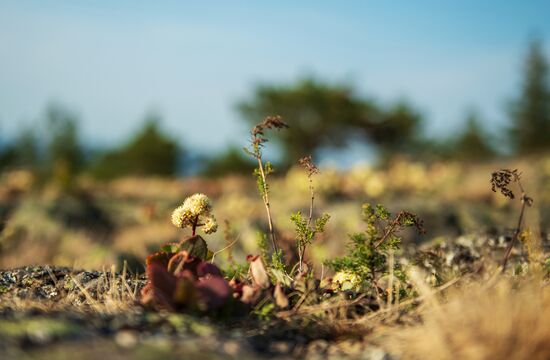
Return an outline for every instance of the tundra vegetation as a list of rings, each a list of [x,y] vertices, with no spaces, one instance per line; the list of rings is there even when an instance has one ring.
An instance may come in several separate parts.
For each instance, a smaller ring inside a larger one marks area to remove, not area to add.
[[[548,69],[536,43],[529,52],[524,88],[512,111],[517,122],[509,129],[509,146],[523,158],[494,160],[498,150],[486,141],[474,112],[460,137],[451,142],[460,152],[459,161],[450,161],[448,149],[418,137],[419,117],[409,105],[399,104],[383,110],[342,87],[335,89],[309,79],[287,88],[260,87],[254,98],[239,107],[250,122],[282,108],[285,116],[267,116],[252,128],[244,152],[233,148],[226,158],[253,175],[249,180],[238,176],[181,180],[139,177],[174,174],[178,153],[177,143],[162,133],[154,120],[147,121],[136,137],[116,149],[99,154],[89,169],[80,168],[82,157],[74,115],[60,108],[49,109],[46,152],[30,130],[0,157],[0,165],[49,162],[48,175],[40,166],[29,172],[19,169],[2,173],[0,192],[0,329],[0,352],[8,358],[66,357],[78,349],[84,358],[141,356],[244,358],[271,356],[303,358],[470,359],[550,359],[550,254],[549,250],[550,164],[547,154],[548,86],[542,81]],[[371,139],[383,154],[392,148],[435,153],[447,161],[420,162],[404,157],[387,158],[384,167],[358,167],[342,172],[315,164],[316,153],[321,146],[341,146],[354,132]],[[266,147],[271,139],[284,146],[284,158],[277,163],[270,161]],[[80,271],[111,263],[100,271]],[[312,138],[310,131],[321,131],[321,136]],[[471,161],[475,156],[486,162],[481,164]],[[281,107],[282,100],[295,106]]]
[[[244,151],[258,162],[253,174],[265,212],[265,228],[257,233],[257,248],[240,263],[235,259],[232,248],[238,240],[228,220],[225,221],[226,246],[216,252],[209,249],[209,235],[216,232],[215,204],[203,193],[190,195],[172,213],[172,224],[181,229],[190,228],[192,232],[176,242],[166,244],[146,257],[145,284],[136,298],[145,309],[189,314],[208,318],[220,323],[238,323],[243,329],[260,327],[262,332],[278,339],[283,331],[305,337],[306,347],[293,343],[293,350],[285,355],[313,355],[306,350],[316,346],[331,346],[319,341],[332,340],[342,344],[339,355],[366,356],[367,349],[384,349],[388,356],[402,356],[406,358],[470,358],[474,359],[501,358],[546,358],[550,353],[546,321],[550,320],[547,283],[550,271],[548,254],[541,236],[524,225],[528,209],[535,201],[526,194],[520,171],[516,169],[501,169],[493,172],[487,182],[487,187],[511,200],[519,197],[521,204],[518,217],[510,236],[501,243],[456,244],[450,249],[448,243],[436,242],[429,246],[404,249],[402,234],[411,230],[422,237],[426,232],[422,219],[406,209],[392,213],[384,205],[365,203],[358,210],[362,223],[361,229],[348,235],[348,244],[342,256],[330,257],[320,264],[308,257],[307,248],[323,235],[331,217],[328,213],[318,213],[315,207],[315,177],[323,175],[310,156],[301,157],[299,163],[309,196],[309,209],[292,212],[288,217],[294,228],[294,243],[284,245],[274,219],[279,219],[270,200],[270,175],[276,170],[262,153],[270,130],[284,130],[289,126],[278,116],[267,118],[251,130],[250,146]],[[360,355],[345,347],[357,346],[358,342],[366,345]],[[518,326],[534,325],[532,336],[527,336]],[[215,261],[223,257],[225,266],[217,266]],[[494,315],[500,320],[493,324]]]

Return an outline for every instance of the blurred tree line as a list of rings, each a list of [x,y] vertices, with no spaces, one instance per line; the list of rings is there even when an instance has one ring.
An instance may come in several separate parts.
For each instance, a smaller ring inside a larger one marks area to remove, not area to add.
[[[131,138],[123,144],[110,149],[92,150],[85,147],[79,134],[79,123],[78,116],[62,105],[52,104],[46,110],[43,118],[36,127],[23,128],[17,137],[11,142],[2,146],[0,153],[0,170],[24,168],[33,171],[39,179],[50,180],[65,189],[70,188],[77,176],[84,173],[101,180],[134,175],[138,176],[147,175],[171,176],[176,174],[180,159],[186,154],[176,141],[160,129],[160,117],[154,114],[146,116],[141,126]]]
[[[287,167],[304,155],[317,153],[321,150],[342,148],[353,142],[365,142],[375,147],[382,164],[398,154],[426,161],[449,159],[464,161],[487,161],[503,155],[529,155],[550,151],[550,86],[548,76],[548,64],[540,41],[532,41],[525,59],[520,90],[510,107],[508,128],[496,135],[486,132],[482,116],[474,111],[467,113],[463,127],[449,138],[437,139],[426,137],[424,129],[426,125],[422,113],[404,100],[385,106],[358,94],[349,84],[330,83],[311,78],[302,79],[294,83],[281,85],[263,84],[256,87],[251,97],[240,102],[236,108],[250,128],[268,115],[279,114],[291,127],[272,138],[282,151],[279,167]],[[176,140],[162,130],[159,115],[147,115],[139,129],[124,143],[111,149],[91,151],[83,146],[79,133],[78,116],[61,105],[51,105],[46,111],[39,127],[22,129],[12,141],[0,144],[0,169],[27,168],[44,178],[52,179],[64,187],[69,187],[77,174],[86,173],[98,179],[109,179],[129,175],[146,175],[173,176],[189,166],[187,153]],[[234,146],[215,156],[202,157],[200,172],[208,176],[248,172],[255,166],[238,147]]]

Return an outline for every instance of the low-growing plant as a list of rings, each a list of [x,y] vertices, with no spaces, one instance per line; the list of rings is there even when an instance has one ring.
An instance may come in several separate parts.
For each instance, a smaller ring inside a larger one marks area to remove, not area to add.
[[[228,313],[234,315],[249,307],[255,306],[260,300],[274,296],[274,289],[261,256],[248,256],[248,275],[243,277],[244,267],[234,263],[230,270],[234,274],[230,282],[224,276],[223,272],[213,262],[215,254],[209,250],[206,241],[195,232],[199,227],[207,234],[217,231],[217,224],[212,212],[212,206],[205,194],[194,194],[186,199],[182,205],[176,208],[172,214],[172,223],[179,228],[192,227],[192,235],[183,239],[177,243],[171,243],[161,247],[160,251],[149,255],[146,260],[146,268],[147,284],[142,290],[141,304],[158,310],[199,312],[206,313]]]
[[[298,268],[301,273],[303,270],[303,264],[306,247],[310,244],[316,235],[323,232],[326,224],[330,218],[330,214],[324,213],[318,218],[313,221],[313,214],[315,194],[312,176],[319,173],[318,167],[312,162],[311,155],[299,159],[299,163],[306,170],[308,178],[310,195],[310,201],[309,214],[307,218],[303,218],[301,211],[291,214],[290,220],[295,224],[296,244],[298,254],[299,262]]]
[[[362,208],[362,219],[366,226],[366,231],[350,235],[350,242],[348,246],[348,254],[325,263],[337,273],[332,280],[343,290],[352,289],[364,291],[373,290],[376,296],[380,294],[378,281],[383,277],[391,273],[401,281],[406,281],[406,275],[399,264],[395,263],[393,269],[388,269],[388,257],[389,253],[398,249],[401,243],[399,232],[408,227],[414,227],[420,234],[425,232],[422,222],[417,216],[409,212],[402,211],[393,216],[386,208],[381,205],[374,207],[369,204],[364,204]]]
[[[267,140],[264,136],[265,130],[286,128],[286,124],[278,117],[269,117],[251,130],[251,147],[245,150],[258,161],[254,174],[266,211],[270,233],[258,232],[258,255],[248,255],[246,265],[237,265],[230,250],[237,238],[226,221],[225,237],[226,247],[214,253],[209,250],[206,241],[196,233],[201,229],[206,235],[215,232],[218,226],[212,211],[210,200],[203,194],[196,194],[189,197],[172,213],[172,223],[179,228],[190,228],[193,234],[177,243],[165,245],[159,252],[149,255],[146,261],[148,283],[142,291],[142,303],[153,308],[175,311],[187,311],[217,314],[247,309],[261,319],[271,318],[275,311],[284,309],[291,314],[296,314],[303,307],[314,308],[329,299],[336,305],[342,298],[337,294],[344,290],[354,290],[362,292],[357,298],[373,295],[379,299],[383,291],[380,287],[381,278],[388,275],[402,281],[406,280],[400,265],[394,261],[393,252],[402,243],[398,233],[406,227],[415,227],[419,232],[423,232],[422,223],[416,215],[403,211],[393,216],[387,209],[380,205],[373,207],[368,204],[363,205],[362,216],[367,228],[364,232],[351,235],[347,255],[327,262],[336,273],[328,287],[316,278],[304,258],[307,247],[324,229],[330,216],[324,212],[319,218],[314,217],[315,190],[312,177],[320,172],[309,155],[298,162],[306,169],[309,184],[310,204],[307,216],[298,211],[289,217],[295,226],[295,237],[298,256],[297,272],[289,271],[284,261],[284,255],[277,242],[269,198],[268,176],[274,171],[272,165],[263,159],[262,148]],[[224,272],[214,264],[215,255],[227,249],[228,269]],[[387,301],[392,302],[391,290]],[[272,245],[271,252],[268,244],[269,238]]]
[[[197,227],[201,227],[204,232],[208,234],[217,231],[217,224],[214,217],[211,213],[212,209],[210,201],[205,194],[195,194],[185,199],[183,204],[175,209],[172,214],[172,223],[179,228],[192,227],[192,236],[184,239],[180,242],[163,246],[159,252],[149,255],[146,260],[146,273],[148,282],[142,291],[142,303],[160,309],[164,309],[173,311],[182,309],[206,311],[219,309],[232,299],[232,290],[229,284],[223,277],[219,268],[206,260],[210,255],[206,243],[203,238],[196,234]]]

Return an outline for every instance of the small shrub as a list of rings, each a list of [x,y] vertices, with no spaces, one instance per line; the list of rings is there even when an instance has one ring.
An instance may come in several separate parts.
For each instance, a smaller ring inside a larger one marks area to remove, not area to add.
[[[380,292],[378,282],[382,276],[389,275],[388,262],[388,252],[398,249],[402,239],[397,234],[406,227],[415,227],[420,234],[424,232],[421,220],[414,214],[403,211],[394,216],[384,207],[380,205],[373,207],[369,204],[364,204],[362,210],[362,217],[367,229],[363,232],[350,235],[350,242],[348,246],[348,255],[326,262],[336,273],[333,280],[342,290],[351,289],[358,291],[365,291],[372,290],[377,296]],[[394,264],[393,275],[403,282],[407,279],[399,264]]]

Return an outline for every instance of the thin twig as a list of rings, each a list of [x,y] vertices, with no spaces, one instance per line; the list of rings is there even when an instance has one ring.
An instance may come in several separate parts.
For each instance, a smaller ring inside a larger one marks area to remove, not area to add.
[[[526,205],[525,194],[524,192],[522,195],[522,205],[517,225],[515,229],[513,237],[507,249],[503,260],[502,267],[502,272],[505,272],[506,267],[511,254],[511,252],[518,238],[521,231],[521,226],[522,226],[525,209]]]
[[[359,295],[356,299],[348,301],[343,301],[335,304],[325,305],[310,306],[300,309],[294,309],[277,313],[277,316],[282,318],[290,316],[299,315],[308,315],[313,313],[335,309],[344,307],[348,307],[356,304],[368,295],[367,293],[362,293],[364,294]]]
[[[267,180],[262,161],[261,155],[257,156],[258,165],[263,182],[263,191],[262,196],[266,210],[268,221],[269,230],[273,248],[276,253],[279,250],[276,241],[275,232],[272,218],[269,198],[267,184]]]
[[[222,252],[231,247],[238,241],[238,236],[236,239],[225,247],[213,253],[211,261],[211,263],[214,263],[214,259],[216,255]]]
[[[391,224],[387,231],[384,234],[374,245],[374,249],[378,248],[387,238],[390,234],[394,232],[394,230],[399,224],[403,214],[402,212],[397,215],[397,216]]]
[[[502,264],[502,273],[504,273],[512,251],[520,235],[524,217],[526,206],[531,206],[532,202],[533,202],[532,198],[528,197],[522,185],[521,180],[521,174],[516,170],[512,171],[506,170],[501,171],[507,175],[517,184],[521,192],[521,199],[522,205],[519,216],[517,225],[514,232],[512,239],[505,253]],[[498,187],[504,195],[512,199],[514,198],[513,194],[511,190],[506,187],[510,181],[503,183],[499,183],[496,179],[493,185],[493,191]],[[495,178],[495,174],[493,174],[493,179]]]

